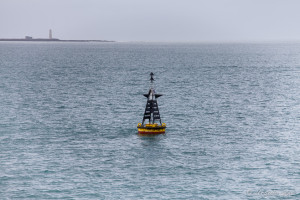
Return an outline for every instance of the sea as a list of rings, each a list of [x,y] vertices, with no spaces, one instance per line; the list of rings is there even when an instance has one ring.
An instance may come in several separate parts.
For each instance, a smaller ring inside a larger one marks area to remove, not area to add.
[[[16,42],[0,42],[0,199],[131,199],[227,199],[300,199],[300,43],[178,43],[116,42],[112,43]],[[138,135],[137,124],[141,123],[147,99],[143,96],[150,88],[150,72],[154,73],[154,86],[157,93],[163,94],[158,101],[162,122],[167,124],[166,134],[152,136]]]

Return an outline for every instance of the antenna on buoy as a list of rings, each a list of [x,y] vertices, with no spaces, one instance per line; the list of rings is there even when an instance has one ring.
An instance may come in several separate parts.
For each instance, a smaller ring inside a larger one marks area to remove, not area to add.
[[[150,77],[151,82],[152,84],[154,80],[153,75],[155,75],[151,72],[150,74],[151,78]]]
[[[150,88],[153,88],[154,77],[153,79],[154,73],[152,71],[150,74],[151,78],[150,76],[151,85],[150,83]]]

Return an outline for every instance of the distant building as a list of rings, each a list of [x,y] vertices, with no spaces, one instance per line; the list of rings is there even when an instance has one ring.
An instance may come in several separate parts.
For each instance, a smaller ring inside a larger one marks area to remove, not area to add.
[[[49,33],[49,39],[52,39],[52,30],[50,28]]]
[[[34,38],[30,36],[25,36],[25,39],[28,40],[32,40]]]

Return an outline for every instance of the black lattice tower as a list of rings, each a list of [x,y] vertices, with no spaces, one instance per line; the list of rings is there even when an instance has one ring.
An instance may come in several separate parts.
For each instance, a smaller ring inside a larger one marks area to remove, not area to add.
[[[148,93],[143,95],[147,98],[147,101],[142,124],[143,126],[146,120],[149,120],[149,123],[152,124],[156,123],[157,121],[161,124],[160,125],[162,124],[161,121],[158,105],[157,100],[158,97],[162,96],[162,94],[155,94],[155,90],[153,87],[154,78],[153,77],[154,74],[151,71],[150,76],[151,86]]]

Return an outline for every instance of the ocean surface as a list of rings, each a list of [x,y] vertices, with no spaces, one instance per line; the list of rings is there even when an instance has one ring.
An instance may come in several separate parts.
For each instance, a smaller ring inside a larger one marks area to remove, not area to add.
[[[0,42],[0,199],[217,199],[300,199],[300,43],[221,44],[147,43],[92,43]],[[155,136],[142,136],[137,134],[137,126],[142,120],[146,98],[141,95],[148,91],[150,72],[154,73],[156,92],[164,94],[158,100],[162,121],[167,124],[166,134]]]

